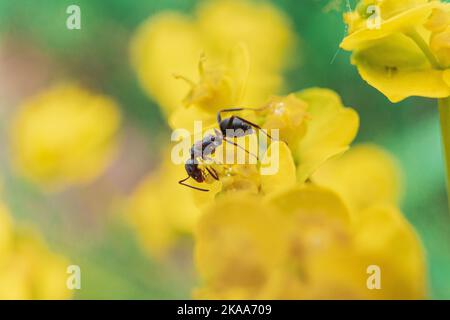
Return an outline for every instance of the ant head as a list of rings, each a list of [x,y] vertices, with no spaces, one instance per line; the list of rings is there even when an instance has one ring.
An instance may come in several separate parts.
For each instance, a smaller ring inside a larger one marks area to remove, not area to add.
[[[185,169],[188,175],[188,176],[192,177],[195,181],[199,182],[203,182],[204,181],[204,177],[202,171],[198,166],[198,164],[197,160],[193,159],[188,159],[185,164]]]

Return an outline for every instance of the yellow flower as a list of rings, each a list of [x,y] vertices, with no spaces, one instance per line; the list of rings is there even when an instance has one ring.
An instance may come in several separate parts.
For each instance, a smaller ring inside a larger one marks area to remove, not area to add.
[[[383,38],[391,34],[404,31],[424,24],[434,8],[438,5],[436,1],[424,0],[360,0],[354,12],[345,13],[344,19],[348,27],[349,35],[342,41],[341,46],[347,50],[352,50],[364,45],[371,41]],[[374,7],[378,7],[381,20],[381,26],[371,25],[377,21],[370,21],[376,17],[373,11]]]
[[[202,44],[197,27],[188,17],[174,13],[161,13],[145,22],[139,27],[130,44],[131,58],[132,65],[137,75],[141,85],[149,95],[155,99],[163,111],[169,113],[179,107],[189,88],[187,84],[174,78],[174,73],[182,75],[192,79],[196,74],[196,63],[202,50]]]
[[[297,147],[298,142],[306,133],[309,117],[308,110],[309,112],[309,105],[295,94],[290,94],[283,97],[272,97],[267,104],[267,106],[264,111],[265,115],[265,118],[263,122],[263,127],[266,129],[278,129],[281,139],[294,149]]]
[[[269,166],[273,166],[274,164],[269,162],[274,150],[278,150],[278,155],[274,159],[276,162],[277,169],[275,174],[265,174],[260,176],[262,194],[269,194],[288,187],[295,185],[296,181],[296,168],[291,151],[285,143],[274,141],[276,142],[271,143],[267,151],[262,160],[261,169],[264,169]]]
[[[130,44],[131,62],[145,91],[154,98],[166,115],[170,115],[175,111],[182,113],[169,121],[173,127],[181,123],[186,115],[192,120],[192,113],[196,112],[197,119],[209,118],[203,111],[215,112],[219,108],[229,106],[229,102],[239,98],[241,105],[259,105],[270,95],[279,91],[282,84],[281,73],[286,65],[286,56],[295,39],[287,18],[275,8],[268,4],[258,4],[246,1],[228,0],[208,1],[198,7],[194,19],[172,12],[161,13],[152,17],[138,29]],[[230,48],[242,46],[248,49],[253,64],[249,68],[244,56],[236,61],[232,52],[230,61]],[[207,56],[209,66],[205,66],[198,76],[195,66],[202,51]],[[186,101],[199,107],[188,111],[180,103],[189,91],[191,88],[191,92]],[[174,74],[189,80],[192,84],[174,79]],[[243,80],[247,80],[245,87],[245,94],[240,94]],[[235,71],[241,69],[237,79]]]
[[[202,281],[201,287],[195,293],[196,298],[219,299],[313,299],[340,298],[385,299],[424,298],[426,289],[424,255],[419,241],[412,228],[395,207],[387,205],[376,205],[351,214],[338,195],[327,189],[311,185],[293,187],[268,198],[257,196],[251,197],[237,193],[219,198],[201,217],[196,235],[196,265]],[[367,268],[373,264],[381,268],[381,290],[370,290],[367,286]]]
[[[450,96],[450,87],[448,79],[448,71],[449,52],[447,46],[447,33],[442,26],[448,26],[447,19],[449,4],[445,4],[440,1],[418,0],[392,0],[368,1],[362,0],[355,11],[345,16],[345,20],[349,28],[349,34],[342,42],[340,46],[346,50],[353,51],[352,64],[356,65],[361,76],[364,80],[387,96],[393,102],[397,102],[411,96],[420,96],[436,98],[442,98]],[[378,27],[371,19],[375,19],[368,11],[369,6],[378,6],[381,15]]]
[[[443,6],[434,10],[426,26],[428,30],[432,32],[430,39],[430,47],[431,51],[435,54],[437,59],[442,66],[446,68],[450,68],[450,4],[445,5],[447,6]],[[450,83],[447,78],[447,84],[450,85]],[[447,75],[450,72],[450,71],[447,71]]]
[[[181,75],[174,76],[183,80],[189,84],[190,88],[187,95],[183,98],[183,106],[174,110],[168,120],[170,126],[174,128],[185,128],[191,126],[194,121],[203,120],[203,125],[210,125],[216,122],[217,111],[233,105],[237,105],[242,101],[249,71],[249,59],[247,49],[243,46],[238,46],[231,51],[226,65],[216,64],[208,62],[206,56],[201,56],[198,68],[199,80],[196,84],[191,80]]]
[[[234,141],[242,148],[237,150],[233,145],[223,142],[212,158],[214,164],[206,164],[214,167],[219,179],[218,184],[208,175],[209,180],[205,183],[198,183],[189,178],[188,183],[199,188],[211,190],[206,193],[173,184],[187,176],[183,164],[175,165],[168,156],[164,157],[161,166],[155,174],[151,174],[137,189],[132,196],[129,209],[131,220],[143,244],[152,256],[162,257],[178,244],[181,237],[191,235],[196,224],[202,208],[231,193],[244,193],[250,195],[265,195],[274,194],[297,183],[303,183],[326,161],[346,151],[356,134],[359,124],[358,115],[353,109],[344,107],[338,95],[331,90],[318,88],[313,88],[283,97],[273,97],[262,107],[255,112],[249,111],[245,116],[261,124],[265,130],[280,129],[280,141],[269,141],[268,149],[257,149],[261,142],[255,137],[241,137]],[[250,163],[249,159],[256,160],[246,153],[246,162],[242,164],[236,163],[236,157],[244,149],[261,155],[258,163]],[[232,159],[226,158],[229,147],[234,150]],[[209,132],[210,128],[206,128],[205,132]]]
[[[311,179],[316,184],[327,187],[337,192],[346,202],[350,208],[357,211],[365,209],[371,205],[376,204],[387,204],[398,206],[399,204],[402,191],[402,180],[399,166],[390,154],[375,145],[366,144],[353,147],[341,156],[335,159],[332,159],[319,168],[312,176]]]
[[[200,213],[200,209],[196,206],[195,191],[177,184],[177,182],[185,177],[186,173],[183,166],[173,164],[169,157],[165,157],[160,168],[155,173],[151,174],[143,180],[133,193],[129,202],[128,212],[130,221],[137,232],[139,238],[144,247],[152,256],[161,258],[168,254],[178,244],[178,240],[184,236],[190,235]],[[209,196],[202,193],[197,197]],[[205,199],[198,199],[199,203]]]
[[[4,257],[9,251],[11,247],[12,231],[12,222],[8,211],[6,207],[1,203],[0,204],[0,264],[4,261]]]
[[[359,116],[355,110],[344,106],[339,96],[332,90],[320,88],[311,88],[296,93],[296,96],[308,104],[307,111],[309,118],[305,135],[299,141],[296,147],[294,156],[297,166],[297,181],[302,182],[307,180],[313,172],[329,159],[345,152],[356,136],[359,126]]]
[[[295,40],[288,17],[268,3],[258,3],[247,1],[224,0],[206,2],[198,8],[198,22],[205,38],[207,43],[211,46],[212,51],[220,55],[226,54],[230,48],[237,43],[243,43],[248,46],[250,55],[252,58],[252,63],[277,72],[285,66],[286,62],[284,58]]]
[[[61,85],[49,89],[25,101],[21,106],[13,121],[10,134],[15,163],[21,173],[32,181],[47,189],[53,190],[76,184],[86,183],[98,177],[112,161],[115,152],[117,141],[117,134],[120,123],[120,115],[117,105],[108,97],[96,94],[74,85]]]
[[[67,288],[66,283],[68,275],[66,272],[69,263],[64,257],[51,253],[41,238],[34,230],[19,228],[12,225],[7,208],[2,205],[0,212],[0,218],[3,222],[8,221],[8,226],[2,224],[3,231],[8,231],[1,234],[0,259],[0,299],[66,299],[72,296],[71,291]]]

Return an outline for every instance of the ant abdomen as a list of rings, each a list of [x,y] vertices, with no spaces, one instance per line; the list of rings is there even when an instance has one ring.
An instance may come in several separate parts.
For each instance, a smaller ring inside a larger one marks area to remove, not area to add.
[[[221,131],[223,135],[229,138],[243,137],[244,136],[249,135],[253,133],[252,126],[238,118],[234,117],[230,117],[222,120],[219,125]]]

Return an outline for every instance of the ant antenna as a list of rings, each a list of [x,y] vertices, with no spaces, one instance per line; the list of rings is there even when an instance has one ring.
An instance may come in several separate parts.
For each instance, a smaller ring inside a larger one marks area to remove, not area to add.
[[[177,182],[182,185],[199,191],[207,192],[210,190],[204,189],[190,185],[185,183],[185,181],[189,179],[191,177],[190,176],[186,177],[186,178],[179,181]]]
[[[259,160],[258,156],[254,154],[238,144],[224,137],[223,140],[241,149],[242,150],[244,150],[247,154],[251,155],[256,158],[257,161],[259,161]]]

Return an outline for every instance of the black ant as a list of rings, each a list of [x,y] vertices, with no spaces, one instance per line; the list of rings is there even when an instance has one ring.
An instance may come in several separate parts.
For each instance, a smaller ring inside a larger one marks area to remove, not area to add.
[[[219,180],[219,177],[217,173],[213,168],[209,168],[205,166],[205,170],[199,167],[198,159],[207,160],[211,160],[209,156],[214,154],[216,150],[224,141],[244,150],[245,151],[250,154],[250,152],[233,141],[227,138],[233,138],[242,137],[253,133],[253,128],[260,130],[269,138],[273,138],[259,126],[241,117],[234,115],[228,118],[222,119],[222,113],[223,113],[247,110],[258,111],[263,108],[256,109],[250,108],[233,108],[220,110],[217,115],[217,120],[220,130],[214,129],[216,135],[207,135],[200,141],[194,143],[190,150],[190,157],[185,164],[185,169],[188,175],[187,177],[179,181],[179,184],[201,191],[210,191],[208,190],[186,184],[185,181],[191,178],[200,183],[204,182],[208,174],[212,176],[215,180]],[[257,155],[253,155],[258,159]]]

